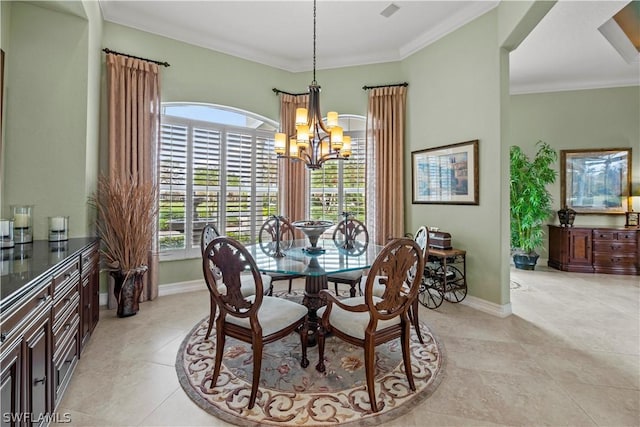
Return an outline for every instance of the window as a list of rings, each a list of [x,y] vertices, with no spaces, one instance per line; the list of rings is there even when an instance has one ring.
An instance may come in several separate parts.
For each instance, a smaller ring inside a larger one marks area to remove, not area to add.
[[[160,180],[159,215],[159,246],[162,259],[175,259],[200,256],[200,235],[205,224],[213,223],[219,231],[244,243],[252,243],[256,240],[255,231],[268,216],[277,213],[277,161],[273,145],[273,137],[277,124],[270,120],[242,111],[220,106],[200,104],[166,103],[163,108],[159,162]]]
[[[348,160],[332,161],[325,162],[321,169],[311,171],[310,177],[311,183],[310,199],[309,203],[311,219],[324,219],[336,222],[341,220],[341,213],[345,211],[351,212],[360,221],[365,222],[366,216],[366,164],[365,117],[342,115],[339,118],[339,125],[343,127],[344,134],[352,137],[352,154]]]

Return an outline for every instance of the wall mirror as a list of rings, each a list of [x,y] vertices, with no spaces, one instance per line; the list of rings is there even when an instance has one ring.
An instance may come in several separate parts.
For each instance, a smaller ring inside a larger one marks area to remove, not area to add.
[[[631,148],[614,149],[599,149],[561,150],[561,198],[564,207],[571,208],[578,213],[591,214],[624,214],[629,208],[631,161]]]

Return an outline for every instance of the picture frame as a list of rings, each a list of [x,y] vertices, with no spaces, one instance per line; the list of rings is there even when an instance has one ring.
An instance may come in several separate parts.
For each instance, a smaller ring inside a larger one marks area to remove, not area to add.
[[[629,198],[631,183],[631,148],[607,148],[600,149],[561,150],[561,200],[565,208],[570,208],[581,214],[625,214],[630,208]]]
[[[478,156],[479,146],[478,139],[454,144],[425,149],[412,152],[412,204],[446,204],[479,205],[479,160]]]

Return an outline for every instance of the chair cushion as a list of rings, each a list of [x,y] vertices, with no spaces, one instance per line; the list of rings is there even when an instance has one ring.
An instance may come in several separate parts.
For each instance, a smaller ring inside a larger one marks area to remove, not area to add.
[[[258,320],[263,330],[263,336],[267,336],[282,330],[304,317],[308,312],[307,307],[289,300],[283,298],[264,296],[262,301],[262,305],[258,311]],[[226,322],[250,329],[250,323],[249,318],[240,318],[232,316],[226,316]],[[256,296],[250,296],[246,299],[253,302]]]
[[[252,274],[241,274],[241,293],[243,297],[255,295],[255,283]],[[272,278],[265,274],[261,274],[262,279],[263,283],[263,291],[267,292],[271,284]],[[226,287],[219,281],[218,287],[218,291],[222,294],[226,294]]]
[[[377,297],[382,297],[386,288],[386,286],[380,284],[379,279],[385,277],[383,276],[376,276],[374,280],[375,280],[373,287],[373,295]],[[367,278],[367,276],[363,276],[360,283],[361,289],[365,289]]]
[[[353,271],[349,271],[340,273],[332,274],[328,276],[328,281],[331,282],[335,281],[342,282],[340,281],[352,282],[356,282],[361,280],[362,274],[362,270],[355,270]]]
[[[329,319],[330,324],[337,329],[355,338],[364,339],[365,335],[365,331],[370,321],[370,317],[369,312],[350,312],[343,309],[336,305],[333,305]],[[389,320],[379,321],[376,330],[380,330],[400,323],[400,317],[397,316]],[[356,297],[339,300],[342,303],[352,306],[360,304],[364,304],[364,297]],[[323,317],[326,306],[317,310],[318,317]],[[376,303],[383,300],[375,295],[372,300]]]

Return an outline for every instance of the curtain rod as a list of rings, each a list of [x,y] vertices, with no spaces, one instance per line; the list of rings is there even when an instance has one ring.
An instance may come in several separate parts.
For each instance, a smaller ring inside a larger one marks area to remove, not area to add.
[[[144,58],[128,54],[115,51],[111,50],[107,48],[104,48],[103,51],[108,54],[109,53],[129,57],[146,61],[167,67],[171,66],[168,62],[157,61],[152,59]]]
[[[403,83],[390,84],[384,85],[370,86],[366,86],[366,85],[361,88],[364,90],[379,88],[387,87],[404,86],[404,87],[408,86],[408,83],[407,82],[403,82]]]
[[[308,95],[309,93],[310,92],[298,93],[292,93],[280,90],[276,88],[272,88],[273,92],[277,95],[281,93],[293,96]]]

